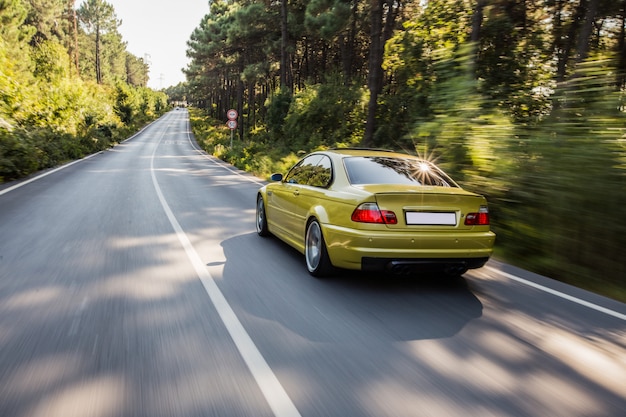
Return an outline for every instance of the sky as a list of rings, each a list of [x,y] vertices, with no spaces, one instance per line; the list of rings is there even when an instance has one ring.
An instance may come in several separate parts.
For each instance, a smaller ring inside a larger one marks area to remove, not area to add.
[[[200,24],[203,17],[209,13],[209,0],[105,0],[114,7],[117,18],[123,22],[118,29],[127,45],[127,50],[137,57],[147,59],[150,69],[148,86],[154,89],[166,88],[186,80],[181,68],[186,68],[189,61],[186,56],[187,44],[191,34]],[[77,1],[76,8],[81,5],[83,1]]]

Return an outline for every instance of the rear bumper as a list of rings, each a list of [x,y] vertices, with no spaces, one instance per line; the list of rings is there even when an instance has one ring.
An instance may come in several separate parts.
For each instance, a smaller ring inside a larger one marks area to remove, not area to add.
[[[481,268],[492,254],[495,241],[495,234],[489,230],[477,231],[469,231],[421,232],[417,231],[403,232],[382,230],[374,232],[351,229],[326,225],[323,229],[329,255],[333,265],[342,268],[360,270],[441,269],[449,268],[466,269]]]
[[[483,267],[490,257],[478,258],[435,258],[407,259],[385,258],[375,258],[363,257],[361,267],[362,271],[387,271],[399,274],[408,274],[416,272],[443,272],[453,275],[458,273],[462,273],[469,269],[473,269]]]

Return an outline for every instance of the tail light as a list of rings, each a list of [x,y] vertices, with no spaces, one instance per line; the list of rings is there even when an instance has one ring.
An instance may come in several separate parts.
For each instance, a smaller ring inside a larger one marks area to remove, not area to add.
[[[365,223],[397,224],[398,221],[394,211],[380,210],[376,203],[363,203],[356,208],[352,214],[351,219],[356,222]]]
[[[465,218],[464,224],[468,226],[473,226],[488,225],[490,224],[488,208],[487,206],[480,206],[479,211],[475,213],[468,213]]]

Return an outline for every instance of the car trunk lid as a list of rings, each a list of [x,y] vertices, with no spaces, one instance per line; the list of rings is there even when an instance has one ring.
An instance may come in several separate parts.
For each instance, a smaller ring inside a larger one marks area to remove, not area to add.
[[[484,197],[458,188],[442,187],[401,187],[393,186],[394,191],[385,190],[385,186],[366,186],[367,191],[374,193],[378,208],[382,211],[393,211],[397,218],[397,224],[387,224],[387,227],[394,229],[421,230],[474,230],[474,226],[465,224],[465,219],[469,213],[477,213],[486,210],[487,203]]]

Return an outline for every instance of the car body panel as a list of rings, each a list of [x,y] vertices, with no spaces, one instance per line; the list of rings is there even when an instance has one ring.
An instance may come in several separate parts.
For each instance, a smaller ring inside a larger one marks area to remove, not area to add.
[[[488,258],[491,254],[495,236],[491,231],[485,231],[460,234],[453,232],[445,232],[393,233],[383,230],[377,233],[371,230],[362,231],[330,225],[326,225],[324,231],[329,255],[333,264],[338,267],[350,269],[361,269],[362,257],[389,259],[438,259]]]
[[[322,223],[328,223],[328,217],[321,203],[328,200],[324,197],[324,193],[314,187],[303,185],[283,183],[284,187],[278,186],[268,188],[268,196],[266,200],[266,207],[269,231],[293,246],[302,252],[304,251],[304,236],[307,220],[313,215]]]
[[[297,220],[295,216],[296,199],[299,198],[300,191],[298,186],[294,184],[280,183],[284,185],[280,187],[273,187],[268,190],[266,201],[266,208],[268,223],[268,227],[271,233],[281,236],[290,241],[301,235],[296,235],[297,229]]]

